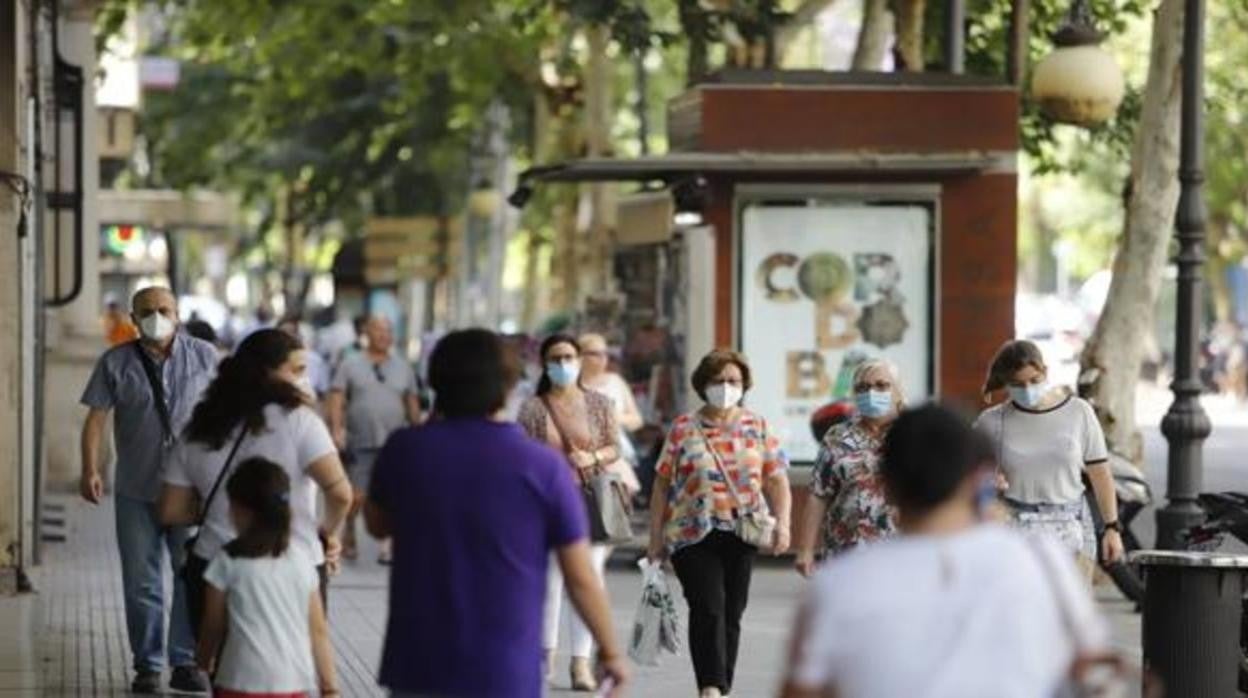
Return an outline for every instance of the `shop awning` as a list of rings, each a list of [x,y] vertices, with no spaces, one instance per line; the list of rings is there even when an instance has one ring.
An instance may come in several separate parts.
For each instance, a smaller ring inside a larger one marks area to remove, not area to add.
[[[972,174],[991,170],[1014,172],[1015,153],[965,152],[910,154],[867,152],[803,153],[770,153],[742,151],[729,153],[687,152],[624,158],[584,158],[530,168],[521,174],[520,182],[625,181],[671,181],[698,175],[726,175],[747,178],[751,175],[818,175],[861,174],[865,172],[944,175]]]

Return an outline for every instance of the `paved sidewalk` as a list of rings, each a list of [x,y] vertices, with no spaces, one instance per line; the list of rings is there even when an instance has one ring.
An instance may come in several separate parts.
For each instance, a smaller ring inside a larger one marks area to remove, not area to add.
[[[68,542],[45,544],[45,564],[32,574],[37,594],[0,599],[0,696],[125,696],[130,676],[111,503],[95,508],[75,502],[67,507],[70,528]],[[330,617],[344,697],[384,696],[375,684],[375,671],[383,640],[387,598],[387,570],[375,563],[377,548],[363,536],[360,561],[349,564],[331,586]],[[744,625],[735,697],[760,698],[776,694],[791,619],[803,582],[784,564],[768,561],[758,566]],[[686,658],[667,659],[661,667],[639,669],[631,695],[659,698],[694,696],[692,672]],[[615,621],[622,638],[628,630],[640,589],[640,576],[624,554],[617,555],[608,578]],[[1113,622],[1116,645],[1139,661],[1139,618],[1111,588],[1100,589],[1102,606]],[[560,656],[554,697],[568,695],[567,656]]]

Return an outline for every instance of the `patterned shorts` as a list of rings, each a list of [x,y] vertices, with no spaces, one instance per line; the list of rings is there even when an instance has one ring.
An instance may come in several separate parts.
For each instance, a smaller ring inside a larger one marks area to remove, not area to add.
[[[1048,536],[1075,555],[1091,556],[1094,551],[1090,513],[1083,501],[1067,504],[1029,504],[1005,498],[1005,503],[1011,514],[1011,522],[1015,527],[1028,532]]]

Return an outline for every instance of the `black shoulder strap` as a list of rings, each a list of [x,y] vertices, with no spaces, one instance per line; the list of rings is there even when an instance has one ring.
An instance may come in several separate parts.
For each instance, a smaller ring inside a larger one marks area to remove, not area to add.
[[[239,435],[235,440],[226,460],[211,489],[201,509],[200,514],[196,523],[196,527],[202,527],[207,516],[210,507],[221,484],[229,471],[241,444],[245,437],[247,432],[247,427],[245,422],[241,422]]]
[[[163,382],[158,374],[157,367],[145,350],[143,349],[139,340],[135,340],[131,343],[138,356],[147,378],[161,423],[165,433],[166,441],[170,442],[174,440],[175,436],[163,389]]]

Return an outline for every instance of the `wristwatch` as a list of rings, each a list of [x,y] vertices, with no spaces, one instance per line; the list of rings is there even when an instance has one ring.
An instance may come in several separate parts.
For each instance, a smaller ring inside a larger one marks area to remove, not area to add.
[[[1121,533],[1121,526],[1118,520],[1106,522],[1103,525],[1103,530],[1107,532],[1111,530]]]

